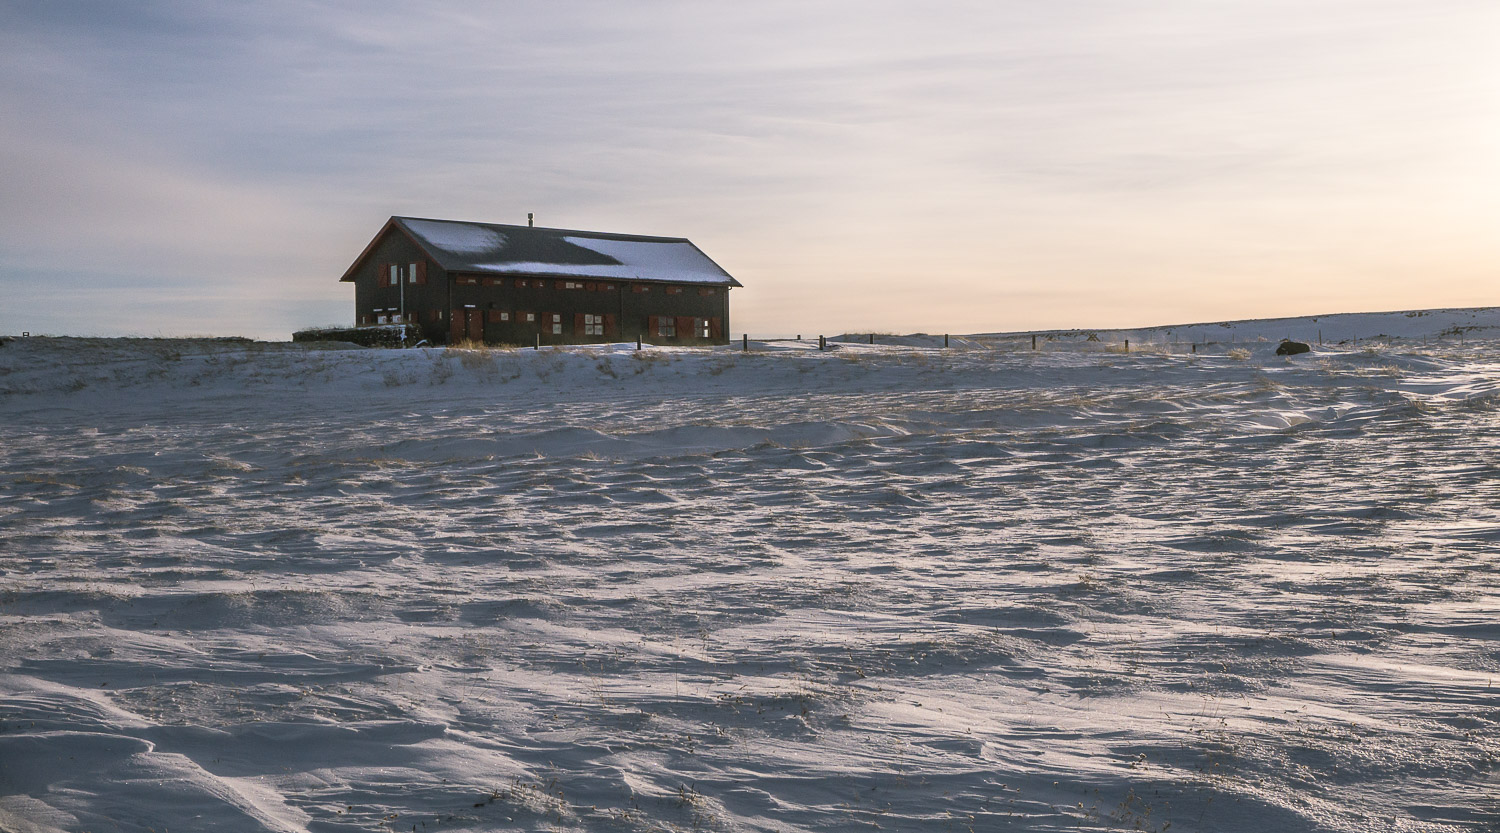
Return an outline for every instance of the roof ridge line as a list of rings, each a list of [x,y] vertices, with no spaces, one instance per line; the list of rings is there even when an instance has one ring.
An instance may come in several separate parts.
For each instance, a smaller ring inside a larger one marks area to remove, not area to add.
[[[444,223],[504,229],[529,229],[543,231],[560,232],[585,236],[596,236],[612,238],[634,238],[654,240],[667,240],[679,242],[691,242],[689,238],[615,232],[606,232],[566,228],[472,221],[456,220],[398,215],[391,215],[391,220]]]

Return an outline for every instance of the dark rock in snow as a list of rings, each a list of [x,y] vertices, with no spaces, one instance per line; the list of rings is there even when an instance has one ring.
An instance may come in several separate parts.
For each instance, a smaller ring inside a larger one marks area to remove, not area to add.
[[[1280,356],[1301,354],[1311,352],[1311,347],[1306,343],[1283,339],[1275,351],[1276,355]]]

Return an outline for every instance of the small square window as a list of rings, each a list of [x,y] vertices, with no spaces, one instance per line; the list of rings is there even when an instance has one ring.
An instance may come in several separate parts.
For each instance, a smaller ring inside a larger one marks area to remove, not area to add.
[[[536,321],[536,317],[535,313],[526,313],[526,322],[530,323],[534,323]]]
[[[604,335],[603,315],[584,314],[584,334],[591,336],[600,336]]]
[[[657,319],[657,335],[663,337],[676,338],[675,319],[668,317],[662,317]]]
[[[499,321],[506,322],[510,321],[510,313],[503,311],[499,313]]]

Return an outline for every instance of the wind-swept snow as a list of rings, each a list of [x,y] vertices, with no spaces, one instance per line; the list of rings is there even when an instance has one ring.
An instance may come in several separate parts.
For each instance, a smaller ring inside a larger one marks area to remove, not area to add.
[[[904,830],[1451,831],[1486,829],[1499,821],[1500,637],[1495,559],[1500,523],[1500,342],[1376,343],[1278,359],[1272,341],[1120,352],[1121,344],[984,337],[956,347],[760,345],[757,351],[608,347],[531,351],[364,350],[168,341],[21,339],[0,350],[0,830]]]

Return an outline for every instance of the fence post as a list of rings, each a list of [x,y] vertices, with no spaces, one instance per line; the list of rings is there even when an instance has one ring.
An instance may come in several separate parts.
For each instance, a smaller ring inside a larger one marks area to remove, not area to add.
[[[642,349],[642,340],[640,335],[638,334],[636,341],[636,350],[639,351]]]
[[[1130,348],[1130,344],[1129,339],[1124,339],[1124,352],[1129,353]]]
[[[949,347],[949,335],[945,333],[944,340],[944,347],[947,348]]]
[[[540,333],[537,333],[536,338],[535,345],[534,349],[539,350],[540,346]]]
[[[819,335],[819,350],[822,351],[826,350],[826,339],[824,335]]]
[[[1192,353],[1196,354],[1196,351],[1197,343],[1195,342],[1191,345],[1192,349]]]
[[[1032,334],[1031,339],[1031,348],[1034,352],[1037,348],[1037,338],[1036,334]]]
[[[742,334],[742,351],[748,352],[748,334]]]
[[[869,336],[869,344],[872,345],[875,343],[875,337],[873,332]]]

